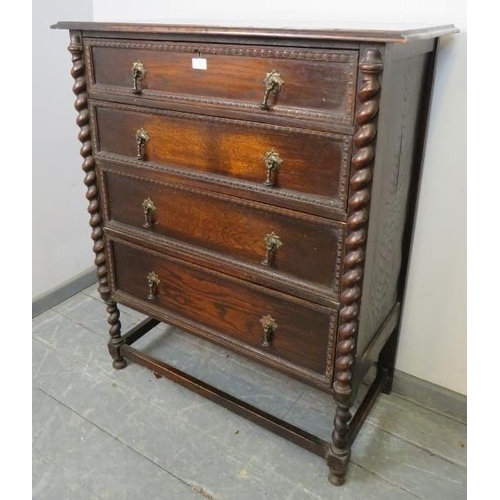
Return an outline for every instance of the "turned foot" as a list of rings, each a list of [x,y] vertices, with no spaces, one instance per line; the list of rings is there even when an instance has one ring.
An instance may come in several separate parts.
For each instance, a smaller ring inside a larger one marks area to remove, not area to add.
[[[347,467],[349,462],[350,454],[350,450],[338,450],[332,447],[327,458],[327,463],[330,470],[328,477],[329,482],[336,486],[344,484],[347,471]]]
[[[349,425],[351,418],[350,407],[338,404],[334,420],[334,429],[332,443],[328,451],[327,458],[327,464],[330,469],[328,479],[333,485],[338,486],[344,484],[350,456],[351,445],[349,433]]]
[[[330,483],[336,486],[340,486],[344,484],[345,480],[345,475],[337,475],[333,473],[332,474],[331,470],[328,476],[328,479]]]
[[[112,363],[114,369],[119,370],[120,370],[126,367],[127,365],[127,360],[126,362],[125,358],[120,358],[118,359],[114,359]]]

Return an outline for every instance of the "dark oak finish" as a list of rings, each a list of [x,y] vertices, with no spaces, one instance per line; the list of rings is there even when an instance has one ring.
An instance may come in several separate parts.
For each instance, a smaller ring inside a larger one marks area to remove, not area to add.
[[[168,111],[150,110],[125,105],[93,103],[91,107],[96,122],[96,153],[111,153],[135,159],[137,155],[136,134],[141,127],[146,130],[149,137],[145,152],[147,162],[216,175],[244,181],[248,189],[271,195],[276,191],[284,192],[288,198],[302,201],[314,197],[316,202],[328,207],[345,211],[351,143],[351,136],[260,123]],[[273,186],[265,187],[267,168],[264,160],[266,153],[276,151],[283,162],[273,176]],[[314,162],[314,175],[311,175],[311,162]],[[224,178],[217,181],[224,183]]]
[[[223,269],[226,274],[254,283],[328,307],[338,308],[338,302],[334,297],[331,290],[275,271],[272,266],[254,265],[241,260],[216,253],[177,240],[173,240],[157,235],[153,232],[140,229],[111,220],[104,229],[105,234],[112,239],[122,239],[181,259],[186,260],[216,271]]]
[[[200,247],[218,254],[246,262],[259,269],[287,275],[324,287],[324,293],[335,297],[340,263],[339,233],[342,225],[324,219],[221,195],[178,185],[162,183],[132,174],[121,173],[117,170],[104,170],[104,179],[109,216],[111,220],[136,227],[153,234]],[[277,235],[282,244],[276,251],[268,264],[264,264],[267,255],[265,237],[272,233]],[[146,228],[142,202],[147,199],[153,200],[155,206],[150,225]]]
[[[291,363],[303,369],[305,378],[310,371],[321,376],[327,384],[332,376],[333,335],[336,315],[327,309],[276,292],[272,293],[264,288],[256,286],[249,287],[245,282],[165,256],[120,243],[114,243],[112,253],[116,281],[115,290],[134,296],[140,302],[146,301],[153,306],[182,317],[194,323],[200,323],[213,332],[213,336],[224,336],[228,343],[245,344],[250,355],[255,352],[275,359],[275,363]],[[264,335],[261,318],[268,315],[272,316],[278,326],[266,348],[262,344]],[[160,281],[153,298],[151,299],[147,276],[151,272],[156,273]]]
[[[427,70],[432,68],[432,52],[385,63],[382,84],[382,94],[383,106],[379,115],[379,128],[372,191],[372,197],[381,202],[371,207],[367,248],[367,263],[363,288],[363,296],[367,298],[362,305],[360,314],[363,318],[360,328],[358,343],[358,355],[362,354],[369,343],[374,332],[385,318],[398,299],[399,289],[399,277],[402,269],[404,249],[403,236],[408,219],[407,212],[411,210],[410,188],[416,189],[417,185],[412,176],[414,170],[418,170],[415,164],[415,153],[419,123],[419,114],[424,111],[422,105],[425,94],[419,91],[423,86]]]
[[[80,128],[79,139],[82,144],[80,153],[84,160],[82,166],[85,173],[84,183],[87,188],[86,197],[89,203],[88,210],[90,217],[89,223],[92,229],[91,236],[94,243],[93,248],[95,256],[94,262],[97,268],[98,290],[106,306],[110,328],[109,332],[110,336],[108,347],[113,360],[113,365],[117,370],[126,367],[126,362],[119,352],[118,347],[121,343],[121,324],[119,320],[120,313],[115,302],[111,300],[108,279],[108,271],[104,249],[102,222],[97,186],[97,178],[95,170],[95,161],[93,156],[91,136],[89,123],[88,96],[85,74],[85,66],[83,60],[83,43],[81,33],[77,32],[70,32],[70,43],[68,50],[72,55],[71,59],[73,64],[71,74],[75,81],[73,88],[76,99],[74,106],[78,113],[76,123]]]
[[[144,65],[145,71],[142,81],[139,102],[144,99],[161,97],[170,100],[189,102],[193,101],[203,105],[259,110],[264,97],[265,87],[264,80],[267,74],[275,71],[285,80],[279,91],[268,96],[269,109],[261,109],[264,120],[267,113],[279,114],[335,122],[351,123],[352,119],[357,57],[357,51],[327,51],[275,48],[254,46],[246,48],[240,46],[157,42],[145,42],[99,39],[89,39],[85,45],[89,67],[94,71],[89,75],[91,96],[98,95],[98,91],[134,94],[132,65],[138,60]],[[193,69],[193,58],[204,59],[207,69]]]
[[[343,484],[350,454],[351,440],[349,423],[351,419],[350,408],[353,404],[355,389],[352,383],[356,360],[355,353],[359,323],[359,313],[361,301],[367,234],[366,228],[369,220],[370,191],[375,153],[375,139],[377,135],[377,121],[379,109],[379,97],[380,89],[379,76],[383,68],[382,55],[379,49],[368,48],[363,51],[361,56],[356,117],[357,128],[353,140],[356,149],[352,161],[347,227],[340,302],[338,338],[336,353],[334,384],[335,398],[337,402],[331,448],[328,463],[330,467],[330,481],[337,485]]]
[[[69,29],[83,164],[100,291],[109,313],[110,333],[109,349],[116,369],[125,367],[125,357],[177,382],[313,452],[325,457],[330,470],[329,480],[337,486],[344,482],[353,442],[380,392],[391,390],[397,347],[438,37],[458,31],[452,26],[390,30],[295,30],[98,23],[60,23],[54,27]],[[337,404],[330,444],[130,347],[161,320],[233,350],[331,393]],[[122,337],[117,302],[151,316]],[[375,363],[378,374],[356,414],[351,414],[353,402],[364,376]],[[192,58],[205,59],[206,69],[193,69]]]
[[[403,23],[398,29],[393,23],[383,26],[377,26],[370,28],[353,23],[345,28],[327,29],[299,29],[243,27],[206,26],[182,24],[176,25],[171,25],[148,23],[75,22],[59,22],[51,27],[58,29],[81,30],[86,31],[90,34],[97,33],[101,36],[109,33],[126,34],[125,39],[134,35],[138,38],[144,37],[148,34],[164,35],[167,39],[185,35],[192,39],[200,39],[204,40],[222,36],[238,40],[250,37],[256,44],[261,39],[276,39],[283,43],[289,39],[312,42],[319,41],[340,41],[345,43],[350,41],[392,43],[406,43],[424,39],[433,39],[450,34],[457,33],[458,29],[453,25],[416,26]]]

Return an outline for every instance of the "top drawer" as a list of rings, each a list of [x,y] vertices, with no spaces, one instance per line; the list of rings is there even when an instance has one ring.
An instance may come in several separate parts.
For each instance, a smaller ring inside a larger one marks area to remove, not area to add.
[[[264,116],[271,114],[352,125],[357,64],[357,51],[293,48],[282,48],[172,42],[140,42],[125,40],[86,39],[85,46],[91,94],[99,91],[134,96],[144,99],[159,99],[206,106],[232,108],[258,113]],[[136,69],[134,78],[134,63],[140,63],[140,67]]]

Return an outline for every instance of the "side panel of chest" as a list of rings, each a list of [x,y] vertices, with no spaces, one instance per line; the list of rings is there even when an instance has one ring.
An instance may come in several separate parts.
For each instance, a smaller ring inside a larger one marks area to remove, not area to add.
[[[398,50],[387,51],[382,83],[378,129],[377,147],[372,188],[372,198],[366,254],[366,262],[360,316],[360,328],[357,349],[359,356],[365,351],[403,291],[405,284],[405,271],[408,263],[410,242],[420,171],[421,151],[425,121],[426,103],[430,96],[420,90],[426,87],[433,63],[433,53],[428,50],[433,44],[429,42],[414,46],[413,52]]]

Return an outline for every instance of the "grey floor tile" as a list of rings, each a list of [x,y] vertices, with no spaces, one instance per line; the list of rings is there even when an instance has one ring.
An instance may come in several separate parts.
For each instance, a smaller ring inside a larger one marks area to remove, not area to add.
[[[53,418],[58,418],[59,404],[51,398],[46,395],[40,388],[34,387],[32,390],[32,440],[35,441],[38,435],[42,432],[45,427],[50,425]]]
[[[289,422],[327,441],[330,441],[333,428],[333,420],[335,409],[335,404],[331,395],[327,394],[316,395],[309,392],[302,394],[287,414],[285,419]]]
[[[335,487],[328,482],[326,471],[320,470],[316,474],[311,476],[304,485],[298,485],[289,500],[324,500],[328,499],[343,500],[416,500],[418,497],[409,492],[405,491],[397,485],[387,482],[363,469],[355,464],[351,464],[347,474],[346,483],[340,487]]]
[[[217,499],[231,498],[224,493],[225,486],[234,482],[244,468],[244,464],[234,455],[243,456],[242,450],[229,449],[225,446],[218,446],[216,440],[204,437],[197,433],[189,433],[184,435],[185,439],[175,457],[159,457],[160,460],[169,462],[168,470],[172,471],[177,476],[182,478],[185,482],[194,486],[200,486]]]
[[[242,459],[251,456],[253,452],[263,445],[269,437],[269,433],[249,421],[198,395],[166,379],[158,379],[150,371],[132,364],[124,370],[108,373],[109,379],[126,393],[128,398],[139,397],[157,408],[166,414],[166,418],[174,417],[207,435],[224,445],[237,450],[244,450]]]
[[[212,402],[200,398],[196,400],[190,405],[179,411],[177,415],[189,425],[213,437],[220,443],[230,448],[243,451],[238,457],[243,461],[250,457],[260,448],[264,445],[272,434],[260,427]]]
[[[225,350],[226,355],[222,356],[211,348],[207,342],[191,343],[175,331],[169,330],[156,329],[149,338],[145,337],[136,345],[142,350],[176,367],[215,386],[219,389],[227,392],[276,416],[283,417],[290,409],[301,394],[301,384],[296,385],[289,377],[284,384],[279,375],[270,376],[265,370],[260,371],[257,364],[246,359],[244,365],[239,359],[237,363]]]
[[[111,360],[107,348],[106,343],[102,341],[101,335],[96,334],[73,322],[53,310],[49,319],[33,329],[35,341],[44,346],[49,347],[52,355],[63,361],[56,373],[60,373],[69,367],[73,368],[62,375],[54,382],[58,386],[71,392],[72,384],[82,383],[83,389],[96,382],[111,384],[115,387],[120,387],[128,394],[132,393],[143,398],[167,412],[174,415],[193,405],[193,400],[204,403],[205,399],[167,380],[158,380],[152,372],[131,362],[125,370],[114,370],[111,365]],[[102,395],[88,394],[88,403],[99,402]],[[92,405],[88,405],[87,411],[92,411]],[[92,374],[89,381],[87,374]],[[34,351],[36,355],[40,348]],[[82,389],[81,395],[86,394]]]
[[[106,378],[95,376],[90,369],[83,369],[79,366],[74,366],[62,372],[55,378],[42,385],[43,391],[95,424],[117,437],[121,435],[120,430],[125,424],[128,417],[134,410],[134,400],[129,397],[125,389],[121,388]]]
[[[333,422],[336,406],[332,395],[312,388],[307,388],[286,415],[286,420],[291,423],[309,432],[322,438],[323,440],[330,441],[333,430]],[[370,387],[362,385],[352,408],[353,414],[360,403]]]
[[[300,396],[300,391],[290,387],[283,387],[275,380],[271,379],[265,375],[261,376],[240,366],[236,369],[228,363],[221,363],[219,359],[211,358],[208,362],[204,373],[198,375],[203,379],[234,396],[267,412],[278,417],[282,417],[288,412],[295,402]]]
[[[195,376],[205,369],[209,359],[218,355],[211,349],[202,345],[186,343],[180,336],[175,334],[175,328],[164,325],[159,325],[133,345],[135,347],[170,364],[175,367],[182,367],[183,370]]]
[[[80,483],[69,478],[63,469],[34,449],[32,455],[32,500],[99,500],[97,496]]]
[[[57,312],[71,320],[75,323],[83,326],[97,333],[104,335],[103,339],[106,339],[109,331],[109,324],[106,322],[108,317],[104,303],[81,292],[52,308]],[[138,318],[123,311],[120,315],[120,320],[122,327],[122,331],[125,332],[140,321]]]
[[[52,320],[56,315],[57,317],[57,313],[51,309],[48,310],[32,319],[32,327],[33,331],[48,321]]]
[[[76,367],[64,372],[44,386],[44,390],[68,406],[72,407],[83,416],[152,460],[180,477],[189,484],[202,486],[212,492],[217,492],[217,499],[221,494],[219,479],[226,478],[223,482],[241,482],[240,487],[245,487],[241,480],[250,478],[257,486],[267,471],[257,468],[248,478],[246,472],[241,476],[242,464],[251,457],[254,451],[265,444],[270,437],[277,439],[274,435],[206,400],[169,382],[155,379],[156,385],[161,388],[164,401],[170,402],[170,389],[174,389],[183,395],[190,395],[196,399],[186,400],[184,408],[179,407],[179,400],[169,408],[140,399],[138,392],[132,392],[129,387],[123,387],[104,377]],[[118,373],[117,377],[133,368],[139,368],[137,375],[144,376],[148,371],[133,365]],[[281,479],[292,489],[288,479]],[[142,391],[142,396],[147,396],[148,391]],[[265,484],[260,487],[269,489]],[[232,485],[230,491],[237,487]]]
[[[251,465],[254,470],[260,470],[262,474],[266,473],[278,475],[293,483],[304,485],[309,482],[311,475],[315,477],[324,474],[326,478],[327,467],[324,459],[299,447],[269,432],[266,440],[261,442],[262,446],[250,459],[247,465]]]
[[[101,297],[98,291],[98,284],[97,282],[82,291],[82,293],[83,293],[91,297],[100,301],[101,301]]]
[[[383,478],[372,473],[364,468],[364,464],[351,463],[346,484],[340,488],[334,488],[328,481],[328,468],[324,459],[302,449],[276,436],[270,434],[265,444],[251,459],[251,463],[254,468],[263,471],[262,474],[268,474],[272,477],[277,476],[297,486],[291,494],[291,498],[298,500],[302,498],[309,499],[340,498],[355,499],[416,498],[413,494],[393,481],[388,481]],[[375,461],[379,453],[375,452]]]
[[[184,411],[184,409],[205,400],[200,396],[167,379],[162,378],[158,378],[150,371],[134,363],[130,363],[125,369],[121,370],[108,369],[108,364],[96,367],[95,374],[100,373],[117,386],[121,387],[133,397],[138,397],[152,404],[167,414],[174,416]]]
[[[466,448],[467,438],[467,425],[427,409],[396,395],[389,396],[382,394],[379,398],[369,417],[370,422],[404,439],[429,450],[434,453],[466,468],[467,452]]]
[[[70,362],[57,352],[38,341],[35,338],[32,343],[32,376],[33,384],[36,386],[53,377],[59,374],[69,366]]]
[[[282,476],[259,469],[253,469],[251,465],[245,465],[225,475],[223,481],[218,481],[212,476],[205,480],[210,482],[210,491],[213,491],[216,498],[221,499],[255,500],[255,499],[278,500],[288,500],[296,488],[296,483]]]
[[[465,497],[466,491],[466,470],[462,467],[442,459],[431,452],[418,447],[396,437],[368,423],[362,429],[353,446],[352,455],[352,460],[367,470],[386,480],[399,486],[421,498],[431,500],[457,500]]]
[[[34,450],[46,457],[63,470],[69,480],[77,481],[99,498],[113,500],[145,498],[163,500],[167,491],[168,498],[174,500],[195,499],[199,497],[189,486],[142,456],[132,449],[66,407],[54,401],[52,419],[37,436],[34,442]]]
[[[43,392],[37,387],[32,387],[32,437],[33,440],[38,431],[42,428],[45,423],[47,419],[47,414],[50,413],[52,405],[52,400],[46,398]],[[43,407],[47,405],[47,408]]]
[[[350,481],[341,489],[334,489],[327,480],[328,470],[324,459],[310,453],[276,436],[269,434],[267,444],[255,455],[251,459],[239,473],[239,480],[250,477],[254,480],[246,482],[248,489],[242,498],[250,498],[258,492],[260,494],[252,498],[301,499],[347,498],[352,499],[363,498],[414,498],[399,488],[371,475],[354,465],[349,473],[350,480],[354,474],[354,481]],[[230,484],[223,492],[238,493],[238,484]],[[401,496],[387,496],[388,491],[393,490]],[[230,496],[226,498],[239,498],[239,496]],[[278,489],[272,487],[278,485]]]
[[[237,440],[232,444],[226,437],[227,444],[211,429],[198,420],[198,416],[189,423],[187,418],[178,417],[153,404],[128,388],[120,386],[111,380],[93,372],[89,369],[83,370],[76,366],[61,373],[43,386],[43,390],[112,435],[125,442],[152,460],[171,470],[189,470],[185,462],[178,463],[178,458],[190,452],[193,456],[205,449],[205,454],[209,456],[218,451],[232,460],[244,460],[248,455],[248,451],[239,449]],[[165,398],[168,402],[168,385],[165,384]],[[176,413],[181,409],[175,408]],[[196,396],[201,401],[201,396]]]
[[[446,495],[441,491],[448,491],[453,495],[458,495],[464,491],[465,483],[464,469],[438,457],[418,446],[398,438],[378,427],[371,425],[372,419],[386,428],[392,429],[388,422],[383,422],[381,414],[385,409],[375,411],[376,417],[370,417],[363,427],[354,444],[352,455],[352,461],[383,478],[400,485],[409,491],[423,498],[440,498],[431,496],[433,491],[440,492],[441,498],[453,498]],[[303,394],[301,398],[287,415],[287,420],[329,441],[332,430],[332,420],[331,416],[334,409],[334,404],[323,398],[316,398],[309,394]],[[436,476],[426,479],[421,483],[429,467],[435,471]],[[416,406],[412,420],[418,419],[420,409]],[[413,431],[407,430],[402,419],[402,431],[411,436]],[[415,472],[422,468],[421,475]],[[398,400],[395,407],[399,408]],[[375,408],[381,403],[377,402]]]
[[[110,364],[111,360],[106,345],[107,340],[104,335],[98,334],[72,321],[59,313],[52,311],[49,319],[37,325],[33,328],[33,335],[35,339],[63,356],[68,360],[72,359],[76,361],[85,362],[89,363],[93,361]]]

